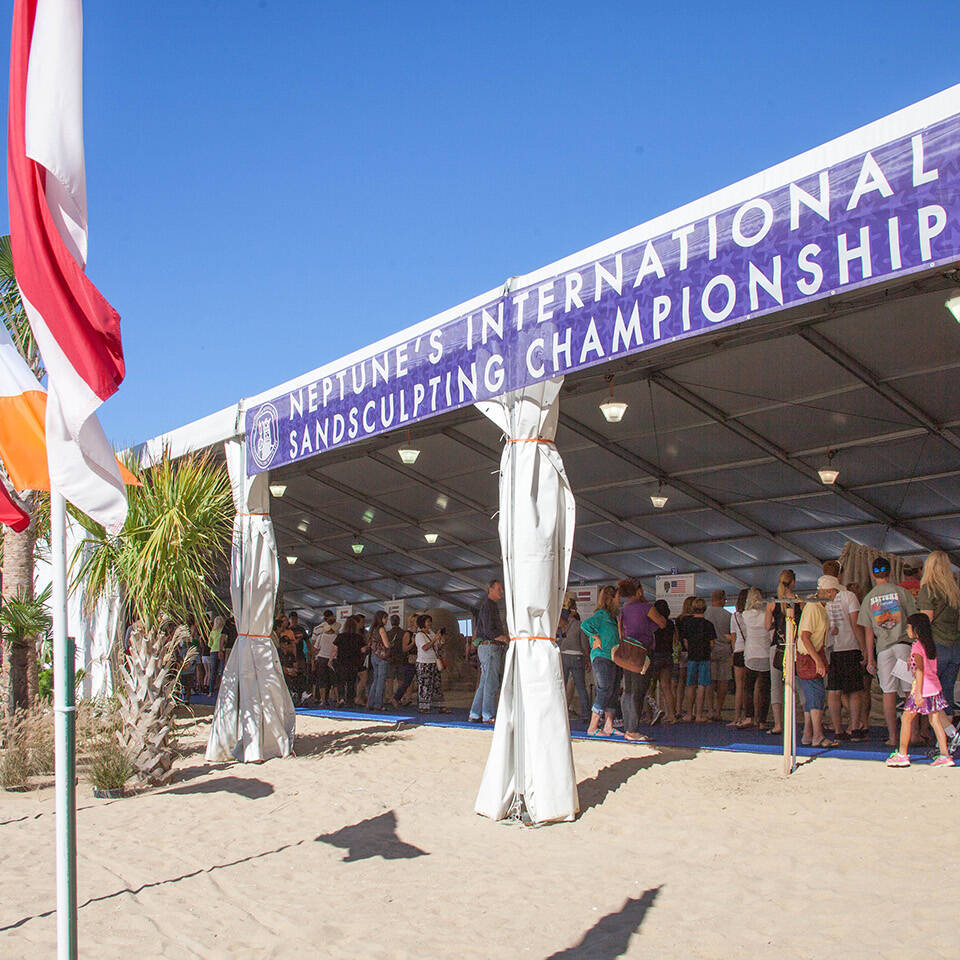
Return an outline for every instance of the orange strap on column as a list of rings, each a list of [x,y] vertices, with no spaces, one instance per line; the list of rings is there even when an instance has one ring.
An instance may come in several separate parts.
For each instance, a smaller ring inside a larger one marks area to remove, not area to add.
[[[518,639],[538,639],[545,640],[553,642],[557,642],[556,638],[552,637],[538,636],[528,636],[524,635],[517,637],[510,637],[509,639],[511,642]]]
[[[554,444],[555,441],[538,438],[507,438],[507,442],[517,443],[515,442],[530,442],[548,444]]]

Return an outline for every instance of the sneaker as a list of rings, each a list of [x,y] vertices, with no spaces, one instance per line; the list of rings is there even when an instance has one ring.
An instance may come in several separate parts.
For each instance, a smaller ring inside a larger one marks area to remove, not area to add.
[[[651,725],[654,726],[658,724],[665,715],[665,711],[658,706],[653,714],[651,721]]]
[[[885,762],[887,767],[908,767],[911,763],[909,756],[895,751],[890,754]]]
[[[955,762],[952,756],[948,755],[938,755],[937,758],[932,761],[931,766],[939,767],[943,766],[947,767],[951,766],[955,766]]]
[[[957,729],[957,731],[952,738],[950,738],[948,745],[948,753],[952,755],[960,746],[960,729]]]

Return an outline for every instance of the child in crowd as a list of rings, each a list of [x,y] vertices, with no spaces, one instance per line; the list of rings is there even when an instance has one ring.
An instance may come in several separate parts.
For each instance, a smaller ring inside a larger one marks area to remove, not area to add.
[[[948,750],[946,737],[954,735],[955,729],[947,721],[945,710],[947,706],[938,676],[937,652],[930,621],[925,613],[912,614],[907,621],[907,634],[912,642],[910,660],[914,676],[913,684],[902,714],[899,752],[892,753],[885,762],[888,767],[905,767],[911,765],[908,751],[913,720],[918,714],[928,717],[937,739],[939,754],[931,766],[954,766],[954,761]]]
[[[681,641],[687,653],[686,688],[684,722],[690,722],[694,720],[700,724],[708,721],[703,711],[706,691],[711,685],[711,672],[710,665],[712,644],[717,640],[713,624],[705,618],[706,602],[703,598],[695,598],[691,605],[691,616],[680,619],[677,624]]]

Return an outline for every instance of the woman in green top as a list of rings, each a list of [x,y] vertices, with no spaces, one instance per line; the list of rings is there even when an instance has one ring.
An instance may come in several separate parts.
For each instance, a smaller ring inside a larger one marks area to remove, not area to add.
[[[944,696],[949,704],[948,713],[955,717],[959,709],[954,697],[955,687],[960,666],[960,591],[954,576],[949,558],[945,552],[937,550],[929,554],[924,564],[921,579],[921,586],[916,602],[917,610],[927,615],[931,622],[933,637],[937,650],[938,675]]]
[[[600,722],[604,721],[602,733],[607,736],[614,735],[614,721],[616,701],[619,694],[619,671],[612,659],[612,649],[620,642],[617,618],[618,599],[615,587],[606,586],[601,589],[598,599],[598,607],[595,613],[581,623],[581,629],[591,642],[590,653],[595,682],[595,690],[591,719],[586,733],[591,736],[597,735]]]

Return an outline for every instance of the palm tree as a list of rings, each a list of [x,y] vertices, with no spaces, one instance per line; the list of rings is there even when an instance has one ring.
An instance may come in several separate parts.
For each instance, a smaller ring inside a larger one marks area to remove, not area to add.
[[[228,552],[234,511],[227,470],[207,454],[191,455],[175,462],[165,450],[161,461],[142,475],[143,486],[128,488],[128,517],[118,537],[108,537],[101,526],[84,517],[79,518],[89,535],[77,554],[86,557],[75,574],[74,584],[83,584],[88,608],[119,586],[135,625],[130,636],[130,652],[121,667],[122,718],[121,743],[131,753],[140,782],[160,783],[170,775],[174,754],[173,719],[173,641],[163,628],[169,620],[182,621],[189,612],[201,623],[207,610],[221,606],[212,586]]]
[[[18,597],[25,601],[32,601],[34,589],[34,558],[38,532],[37,511],[40,499],[34,492],[26,491],[17,498],[21,507],[32,517],[29,526],[19,533],[4,527],[2,545],[2,586],[0,596],[4,604]],[[44,373],[42,362],[25,313],[14,273],[9,234],[0,238],[0,315],[19,351],[39,379]],[[27,638],[33,641],[15,649],[7,639],[3,639],[3,663],[0,672],[0,708],[9,718],[16,708],[27,705],[38,693],[37,655],[35,638]]]

